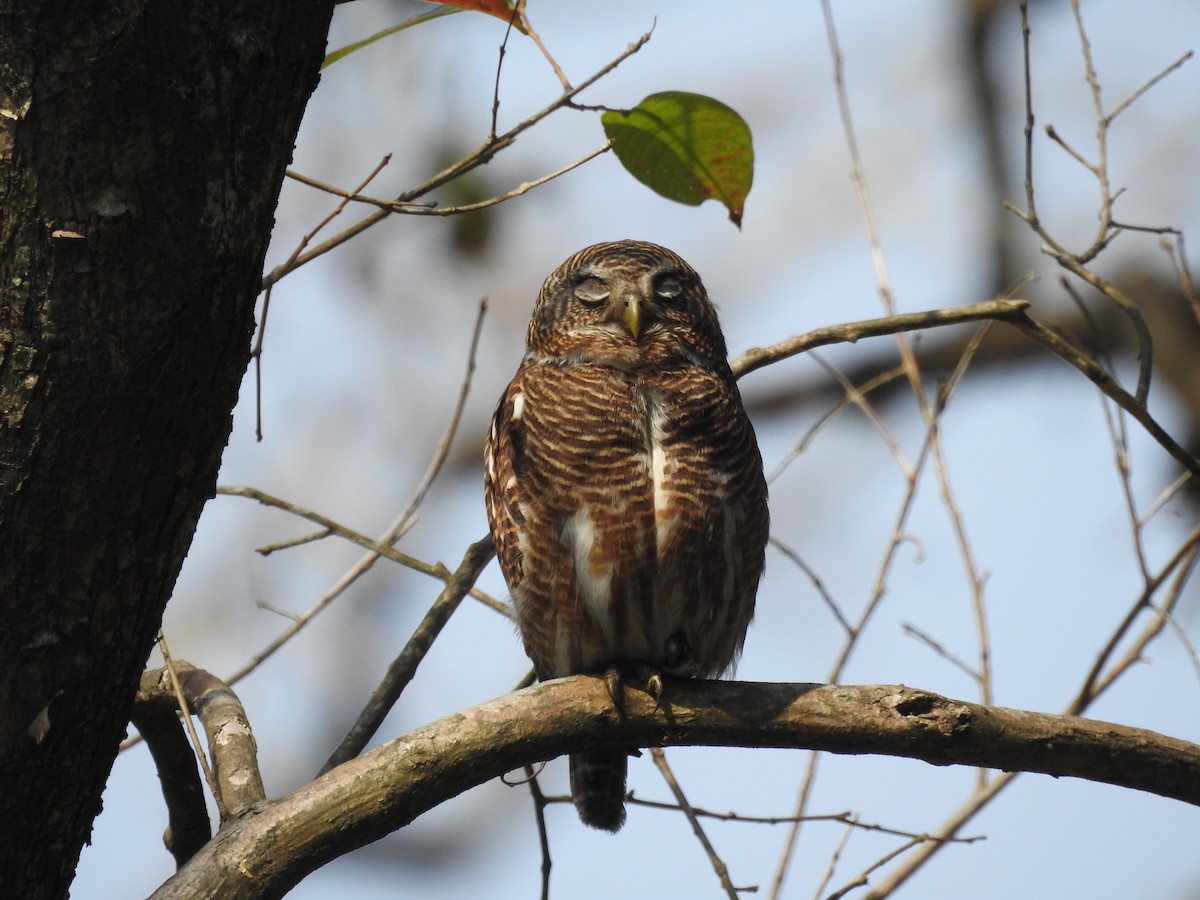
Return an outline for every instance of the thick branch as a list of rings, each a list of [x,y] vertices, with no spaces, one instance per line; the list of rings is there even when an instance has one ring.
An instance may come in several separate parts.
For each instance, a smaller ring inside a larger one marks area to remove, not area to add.
[[[303,788],[228,825],[194,859],[154,894],[154,899],[279,897],[320,865],[403,826],[432,807],[476,785],[528,763],[587,748],[605,746],[715,745],[812,749],[847,754],[875,753],[919,759],[938,765],[957,764],[1076,777],[1143,790],[1200,805],[1200,746],[1138,729],[1079,718],[984,707],[901,686],[851,686],[671,681],[661,710],[641,691],[626,690],[624,721],[618,716],[601,680],[580,676],[536,685],[439,720],[343,764]]]
[[[166,668],[144,672],[134,706],[132,721],[147,742],[159,774],[171,821],[163,840],[181,866],[209,839],[209,824],[194,753],[188,744],[179,720],[179,703]],[[241,702],[225,682],[183,660],[172,663],[181,686],[188,713],[198,714],[205,731],[221,801],[218,806],[231,818],[239,816],[266,798],[258,766],[256,744]]]
[[[161,670],[144,673],[131,714],[131,721],[145,740],[158,774],[167,808],[169,824],[163,835],[163,843],[175,859],[176,867],[181,867],[211,839],[211,828],[195,754],[181,726],[176,698],[160,681]]]

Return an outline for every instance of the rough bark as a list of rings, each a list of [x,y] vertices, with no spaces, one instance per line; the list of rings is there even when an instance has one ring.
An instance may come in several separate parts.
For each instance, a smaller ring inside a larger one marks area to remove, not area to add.
[[[333,0],[279,4],[237,0],[216,4],[7,0],[0,16],[0,623],[0,820],[6,823],[0,847],[0,881],[9,897],[65,897],[126,723],[141,671],[204,503],[211,494],[249,350],[255,303],[278,192],[306,101],[315,86]]]
[[[578,676],[547,682],[446,717],[347,762],[286,797],[265,803],[225,826],[200,852],[153,895],[153,900],[243,900],[280,897],[318,866],[403,826],[427,810],[473,786],[527,764],[566,753],[595,748],[692,744],[816,749],[845,754],[875,753],[912,758],[939,765],[960,764],[1083,778],[1147,791],[1200,806],[1200,746],[1140,729],[1080,718],[986,707],[902,686],[856,686],[669,681],[661,707],[642,691],[626,689],[623,717],[617,714],[602,679]]]

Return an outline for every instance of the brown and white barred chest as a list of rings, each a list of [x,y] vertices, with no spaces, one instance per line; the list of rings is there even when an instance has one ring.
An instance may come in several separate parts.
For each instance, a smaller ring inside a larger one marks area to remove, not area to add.
[[[751,430],[731,378],[693,366],[666,368],[650,373],[586,364],[564,366],[529,362],[514,381],[497,412],[497,424],[508,429],[511,445],[517,546],[522,560],[520,581],[510,584],[525,644],[541,678],[602,670],[614,662],[642,662],[681,675],[714,676],[729,667],[740,648],[753,608],[767,528],[761,463]]]

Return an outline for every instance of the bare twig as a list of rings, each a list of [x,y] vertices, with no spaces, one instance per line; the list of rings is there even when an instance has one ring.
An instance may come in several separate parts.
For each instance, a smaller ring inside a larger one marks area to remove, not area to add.
[[[738,889],[734,887],[728,873],[728,867],[716,852],[699,822],[696,814],[674,776],[663,751],[659,746],[651,749],[652,758],[676,800],[680,809],[688,820],[698,841],[708,857],[724,892],[732,900],[738,900]]]
[[[192,719],[192,711],[182,687],[178,674],[172,660],[162,629],[160,628],[157,637],[158,646],[164,661],[164,666],[182,717],[182,721],[190,739],[203,775],[216,804],[221,820],[227,819],[229,814],[216,778],[210,765]]]
[[[1102,120],[1105,127],[1110,126],[1114,120],[1149,90],[1187,62],[1194,56],[1194,50],[1188,50],[1177,59],[1135,90],[1123,100],[1109,113]]]
[[[514,4],[504,36],[498,49],[496,72],[493,89],[493,99],[490,126],[487,141],[496,141],[498,116],[500,104],[499,98],[501,77],[504,59],[507,51],[507,45],[513,29],[519,18],[524,18],[523,11],[524,3]]]
[[[930,838],[922,837],[911,839],[877,860],[840,889],[829,895],[825,900],[839,900],[853,890],[868,884],[870,874],[909,850],[918,845],[930,842]]]
[[[993,300],[982,303],[923,312],[900,314],[820,328],[769,346],[749,349],[730,362],[735,375],[740,377],[765,366],[818,347],[838,343],[854,343],[863,338],[990,319],[1008,321],[1021,316],[1030,305],[1027,300]]]
[[[545,810],[550,802],[542,791],[537,779],[537,774],[532,766],[525,764],[526,783],[529,788],[534,804],[535,821],[538,833],[541,856],[541,900],[549,900],[550,877],[552,868],[552,862],[545,816]]]
[[[813,894],[814,900],[820,900],[836,871],[837,865],[853,831],[855,822],[851,821],[844,830],[841,838],[831,854],[824,873]]]
[[[421,184],[403,193],[394,200],[399,204],[409,204],[459,176],[488,162],[500,151],[513,144],[519,135],[558,110],[569,106],[574,97],[604,77],[637,52],[650,40],[651,34],[646,32],[614,59],[576,87],[567,90],[550,104],[499,136],[490,136],[474,151]],[[263,277],[262,288],[266,289],[288,274],[366,230],[391,215],[393,211],[381,209],[301,255],[272,270]]]
[[[261,363],[272,294],[271,284],[267,284],[253,350],[251,355],[255,366],[255,401],[256,415],[255,434],[258,441],[262,441],[262,388]],[[311,230],[305,234],[284,265],[288,266],[294,264],[304,250],[320,231],[346,208],[351,197],[347,196]],[[376,166],[360,184],[353,193],[361,191],[387,166],[391,158],[390,152],[384,156]]]
[[[1170,260],[1182,292],[1190,304],[1195,317],[1200,321],[1200,292],[1190,270],[1185,247],[1185,240],[1183,234],[1176,234],[1174,244],[1164,238],[1160,244],[1167,254]]]
[[[211,837],[212,832],[196,755],[181,725],[177,695],[171,685],[162,685],[164,670],[143,673],[131,712],[131,721],[145,741],[157,772],[168,814],[168,826],[163,835],[164,844],[173,857],[177,868],[182,867]]]
[[[519,18],[526,33],[533,41],[550,65],[565,91],[571,91],[571,86],[563,71],[551,55],[539,36],[530,23],[525,12],[526,6],[526,0],[517,0],[514,6],[514,16]]]
[[[1108,133],[1115,118],[1144,93],[1188,60],[1192,54],[1187,53],[1149,80],[1107,115],[1104,111],[1100,85],[1091,54],[1091,47],[1078,0],[1071,0],[1085,71],[1085,77],[1092,97],[1096,126],[1097,160],[1092,164],[1069,145],[1051,126],[1047,126],[1047,135],[1080,163],[1097,179],[1100,195],[1099,224],[1097,234],[1091,246],[1079,253],[1070,253],[1052,236],[1037,217],[1034,185],[1032,144],[1034,120],[1032,97],[1029,41],[1030,33],[1027,2],[1021,4],[1025,90],[1025,179],[1026,209],[1023,213],[1006,204],[1007,208],[1024,220],[1045,244],[1042,250],[1062,267],[1094,287],[1121,309],[1133,328],[1138,342],[1139,376],[1135,395],[1142,406],[1147,403],[1153,366],[1153,344],[1143,316],[1136,303],[1111,283],[1087,267],[1088,263],[1107,247],[1118,234],[1129,227],[1117,223],[1113,216],[1114,203],[1122,191],[1112,191],[1108,170]],[[1159,230],[1142,226],[1136,230]]]
[[[820,576],[800,557],[798,553],[774,537],[770,537],[770,542],[777,550],[801,569],[808,578],[845,633],[849,635],[853,630],[848,620],[832,597]]]
[[[479,307],[468,351],[466,367],[457,399],[446,428],[440,440],[434,455],[408,505],[398,518],[407,525],[423,502],[428,491],[441,471],[449,454],[450,448],[457,433],[469,394],[476,367],[476,358],[484,319],[488,309],[488,299],[485,297],[480,300]]]
[[[1108,373],[1093,359],[1060,336],[1027,316],[1021,315],[1004,320],[1081,372],[1107,396],[1139,422],[1150,436],[1194,477],[1200,478],[1200,463],[1170,436],[1150,414],[1145,405],[1118,385]]]
[[[977,787],[975,791],[943,825],[932,834],[933,840],[914,849],[895,869],[891,871],[877,887],[867,894],[864,900],[883,900],[901,886],[951,839],[981,810],[1016,778],[1017,773],[1005,772]]]
[[[933,427],[930,434],[935,473],[938,481],[943,505],[949,518],[964,568],[970,593],[973,618],[975,622],[979,660],[977,674],[981,702],[989,706],[992,702],[992,683],[990,639],[984,592],[984,579],[980,572],[971,547],[963,517],[954,496],[941,439],[940,427]],[[987,322],[977,329],[965,347],[947,383],[939,392],[933,421],[938,422],[951,396],[977,352],[991,324]],[[983,780],[987,775],[981,770],[978,777]]]
[[[356,192],[347,192],[335,187],[297,173],[287,173],[295,180],[328,193],[353,201],[376,207],[387,212],[405,215],[447,217],[481,210],[518,197],[581,166],[611,149],[612,141],[607,142],[574,161],[552,172],[518,186],[502,194],[474,203],[448,207],[437,206],[435,202],[413,203],[382,199]]]
[[[394,549],[385,541],[395,533],[395,526],[403,520],[397,519],[380,541],[375,541],[310,511],[298,507],[253,488],[241,487],[218,487],[217,492],[221,494],[248,497],[266,505],[284,509],[307,518],[327,523],[333,533],[369,549],[368,553],[363,557],[328,591],[307,610],[294,616],[292,624],[227,679],[232,684],[238,682],[264,662],[300,631],[373,565],[380,557],[385,558],[444,582],[453,577],[443,564],[429,564]],[[511,611],[507,605],[473,587],[469,594],[502,615],[511,618]]]
[[[979,671],[973,668],[959,657],[950,651],[942,644],[920,629],[910,623],[901,623],[903,632],[929,647],[932,651],[963,672],[973,680],[979,682],[981,678]]]
[[[354,725],[320,770],[322,774],[359,754],[374,735],[409,683],[437,637],[494,554],[492,539],[488,536],[470,546],[458,568],[427,612],[399,655],[391,664],[384,678],[373,694]]]
[[[1102,675],[1111,657],[1143,611],[1151,608],[1154,594],[1170,577],[1175,580],[1161,611],[1170,614],[1196,562],[1197,551],[1200,546],[1200,524],[1191,532],[1173,556],[1155,576],[1147,580],[1143,589],[1098,655],[1079,692],[1068,708],[1070,714],[1081,714],[1096,697],[1114,681],[1117,676],[1140,658],[1142,650],[1161,630],[1165,623],[1161,615],[1154,618],[1123,658],[1106,674]]]
[[[805,452],[818,433],[844,409],[852,405],[852,395],[866,396],[876,389],[904,376],[904,371],[901,366],[878,374],[861,385],[855,387],[854,395],[843,393],[810,427],[801,438],[780,461],[766,479],[769,485],[782,475],[783,471],[803,453]]]
[[[811,356],[841,387],[849,403],[859,409],[881,438],[905,479],[911,478],[913,473],[912,468],[895,436],[865,394],[857,389],[839,370],[818,353],[812,352]]]
[[[805,823],[838,823],[850,826],[857,830],[870,831],[905,838],[929,838],[926,835],[861,821],[857,813],[846,811],[832,814],[809,814],[803,817]],[[716,819],[722,821],[766,825],[791,824],[797,820],[797,816],[773,816],[751,815],[735,812],[719,812],[692,805],[692,809],[699,817]],[[679,812],[678,803],[668,803],[638,798],[631,793],[627,798],[627,803],[650,809]],[[986,839],[981,835],[954,838],[952,842],[968,844]],[[554,802],[572,803],[572,797],[565,796],[561,798],[549,798]]]

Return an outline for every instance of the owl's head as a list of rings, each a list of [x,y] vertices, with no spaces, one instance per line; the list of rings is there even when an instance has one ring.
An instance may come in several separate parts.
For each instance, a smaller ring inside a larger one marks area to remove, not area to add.
[[[568,258],[544,281],[527,334],[527,356],[544,362],[593,363],[629,368],[647,365],[680,365],[695,364],[719,368],[727,365],[725,344],[714,309],[697,273],[680,257],[666,248],[647,242],[627,240],[591,245]]]

